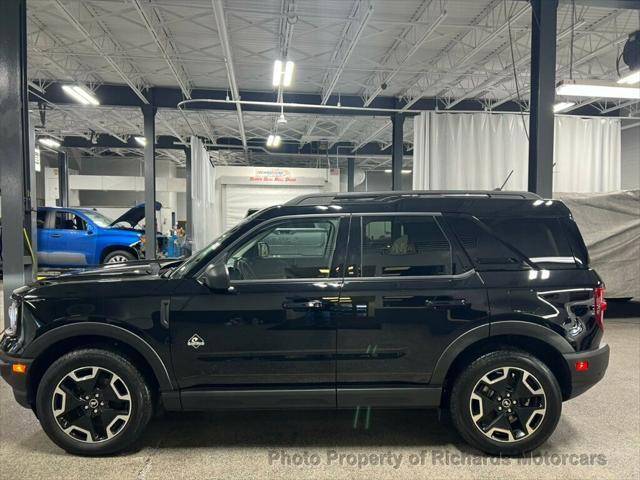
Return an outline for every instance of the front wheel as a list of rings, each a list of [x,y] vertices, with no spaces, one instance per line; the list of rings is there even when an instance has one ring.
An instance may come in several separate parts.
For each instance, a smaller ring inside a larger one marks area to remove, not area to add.
[[[451,410],[453,423],[463,438],[472,445],[485,452],[494,455],[516,455],[533,450],[542,444],[554,432],[560,416],[562,405],[562,398],[558,382],[553,374],[544,363],[526,352],[503,350],[486,354],[475,360],[455,381],[451,395]]]
[[[117,250],[108,254],[104,259],[103,264],[110,264],[123,263],[131,261],[136,259],[134,255],[128,251],[122,250]]]
[[[51,440],[69,453],[84,455],[102,455],[111,454],[125,449],[138,439],[153,413],[152,395],[144,378],[135,366],[126,358],[107,350],[95,349],[84,349],[71,352],[61,357],[50,366],[42,378],[36,395],[36,407],[41,425]]]

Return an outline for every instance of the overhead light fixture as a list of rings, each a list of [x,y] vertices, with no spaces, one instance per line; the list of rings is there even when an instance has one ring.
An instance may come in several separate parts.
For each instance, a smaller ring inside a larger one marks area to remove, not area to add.
[[[640,70],[639,70],[632,72],[625,76],[621,78],[616,82],[619,84],[624,84],[633,85],[639,83],[640,83]]]
[[[281,114],[277,120],[277,123],[280,124],[286,124],[287,122],[287,121],[283,113],[281,113]]]
[[[136,142],[142,146],[146,146],[146,138],[143,136],[136,136],[135,139]]]
[[[294,62],[290,60],[286,62],[285,67],[283,82],[283,86],[288,87],[291,85],[293,75],[294,67]]]
[[[401,172],[403,174],[408,174],[412,173],[412,170],[408,169],[402,169]],[[392,173],[392,169],[385,169],[384,172],[388,174]]]
[[[575,105],[575,102],[566,101],[562,101],[557,103],[553,105],[553,111],[554,113],[558,113],[563,111]]]
[[[274,64],[273,75],[273,80],[272,82],[274,87],[276,87],[280,86],[280,84],[282,76],[282,69],[283,65],[281,60],[275,60]]]
[[[267,139],[266,143],[267,147],[277,147],[281,144],[281,139],[280,135],[276,135],[270,134]]]
[[[60,142],[52,138],[48,137],[42,137],[37,141],[43,145],[50,148],[58,148],[62,145],[61,144]]]
[[[100,104],[98,100],[91,91],[82,86],[78,85],[63,85],[62,90],[77,101],[85,105],[92,105],[96,106]]]
[[[623,86],[612,84],[610,82],[593,80],[587,81],[567,80],[563,80],[556,86],[556,94],[562,96],[590,97],[599,98],[640,99],[640,88]]]
[[[274,87],[280,87],[281,85],[288,88],[291,84],[293,75],[294,67],[294,62],[289,60],[285,63],[283,69],[283,61],[279,60],[275,60],[274,65],[272,83]]]

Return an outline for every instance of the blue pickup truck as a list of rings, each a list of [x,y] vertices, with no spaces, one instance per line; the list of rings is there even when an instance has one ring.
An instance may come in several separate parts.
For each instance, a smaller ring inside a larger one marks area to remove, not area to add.
[[[92,209],[82,208],[39,207],[37,213],[37,253],[39,265],[44,267],[69,268],[93,266],[104,264],[125,262],[140,259],[144,233],[144,229],[135,228],[144,217],[144,205],[141,204],[129,210],[114,221]],[[159,210],[161,206],[158,202],[155,210]]]

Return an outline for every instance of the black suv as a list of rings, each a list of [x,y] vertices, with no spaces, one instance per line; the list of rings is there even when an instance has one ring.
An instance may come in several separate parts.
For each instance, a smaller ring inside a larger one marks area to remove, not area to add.
[[[304,196],[254,214],[185,261],[115,265],[41,281],[13,292],[9,327],[0,340],[1,372],[20,404],[35,411],[47,436],[68,452],[87,455],[108,454],[125,448],[138,438],[158,406],[167,410],[392,407],[449,409],[454,426],[469,443],[490,454],[517,454],[539,447],[557,427],[563,401],[581,394],[604,376],[610,351],[603,340],[604,287],[589,265],[587,250],[568,209],[561,202],[515,192],[414,192],[323,194]]]

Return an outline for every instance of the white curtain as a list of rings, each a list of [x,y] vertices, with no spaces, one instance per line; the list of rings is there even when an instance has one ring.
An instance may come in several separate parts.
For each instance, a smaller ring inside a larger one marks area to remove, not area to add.
[[[214,168],[209,160],[209,154],[204,147],[203,142],[197,137],[191,136],[191,183],[193,248],[194,251],[201,249],[213,240],[215,236],[214,227],[214,223],[211,218],[215,213],[214,207],[215,193],[215,173]]]
[[[457,113],[424,112],[414,118],[413,188],[425,190],[450,189],[494,189],[502,186],[512,170],[513,172],[504,188],[508,190],[527,190],[528,143],[525,131],[525,124],[528,129],[528,116],[523,119],[519,114]],[[605,192],[620,190],[620,122],[616,119],[588,119],[577,117],[556,117],[555,125],[554,192]]]

